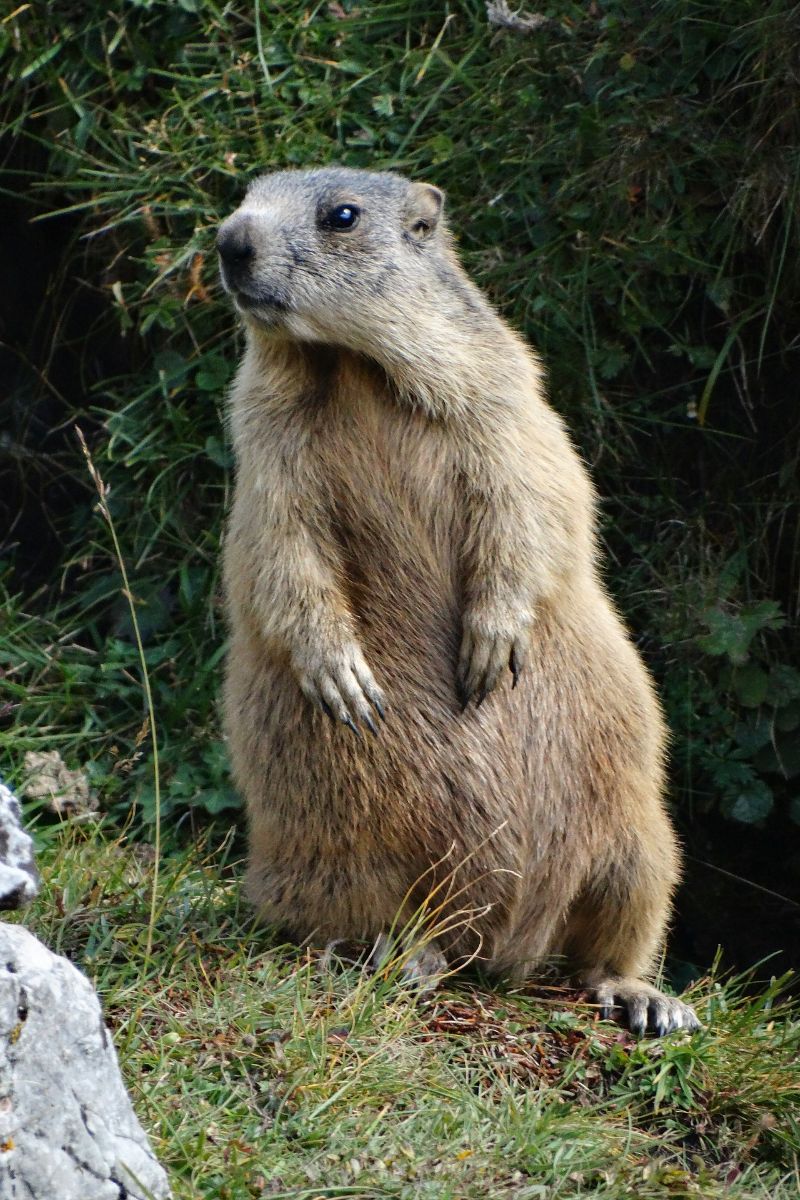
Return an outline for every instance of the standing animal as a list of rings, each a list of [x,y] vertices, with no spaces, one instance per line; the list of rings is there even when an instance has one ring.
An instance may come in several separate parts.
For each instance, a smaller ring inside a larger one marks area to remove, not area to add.
[[[279,172],[258,178],[217,234],[222,281],[245,325],[246,347],[229,399],[237,482],[224,545],[224,577],[231,636],[224,696],[225,720],[235,778],[246,799],[250,839],[247,891],[263,916],[301,939],[386,938],[419,912],[429,914],[427,950],[409,950],[411,968],[424,973],[477,955],[490,971],[524,977],[556,954],[595,995],[603,1013],[621,1010],[636,1032],[698,1027],[692,1008],[647,983],[664,938],[680,863],[662,794],[665,729],[649,678],[598,576],[593,488],[560,420],[545,398],[542,370],[534,353],[504,322],[460,267],[443,215],[442,191],[394,174],[334,168]]]

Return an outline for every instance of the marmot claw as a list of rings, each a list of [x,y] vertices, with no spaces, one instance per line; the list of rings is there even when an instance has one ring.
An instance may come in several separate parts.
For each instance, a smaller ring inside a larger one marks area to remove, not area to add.
[[[471,699],[476,698],[476,707],[480,706],[489,694],[497,686],[506,668],[512,673],[512,688],[516,686],[525,664],[527,637],[523,634],[513,635],[506,632],[489,633],[477,630],[475,626],[465,620],[458,669],[458,680],[463,708],[467,707]]]
[[[595,1002],[599,1005],[601,1019],[610,1019],[618,1013],[624,1014],[623,1019],[635,1036],[642,1037],[648,1032],[660,1037],[682,1029],[691,1033],[701,1028],[701,1023],[692,1007],[675,997],[666,996],[651,985],[640,980],[608,979],[593,987]]]
[[[373,719],[370,704],[385,722],[385,699],[364,659],[360,649],[355,643],[349,643],[337,650],[315,656],[308,654],[301,663],[294,664],[299,684],[304,694],[333,720],[344,724],[361,738],[358,722],[366,726],[373,735],[377,735],[378,729]]]

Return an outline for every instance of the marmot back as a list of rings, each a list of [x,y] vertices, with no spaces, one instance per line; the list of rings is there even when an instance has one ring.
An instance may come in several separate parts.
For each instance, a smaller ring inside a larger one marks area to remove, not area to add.
[[[387,934],[410,920],[415,944],[402,946],[412,974],[479,956],[490,969],[524,975],[553,955],[563,955],[608,1011],[620,1005],[636,1030],[696,1026],[692,1010],[645,983],[663,939],[679,862],[662,797],[663,722],[646,673],[597,576],[592,487],[559,419],[545,401],[539,362],[463,273],[443,218],[443,195],[437,188],[389,174],[323,168],[269,175],[257,180],[218,236],[223,282],[245,324],[248,345],[229,399],[237,466],[234,502],[225,539],[224,570],[231,635],[225,690],[226,724],[235,776],[247,802],[250,832],[249,893],[265,918],[303,939],[369,938],[388,954]]]

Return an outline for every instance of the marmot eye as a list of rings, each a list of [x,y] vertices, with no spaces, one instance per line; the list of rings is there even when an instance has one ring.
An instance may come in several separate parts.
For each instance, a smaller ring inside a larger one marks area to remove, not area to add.
[[[331,210],[327,215],[324,222],[325,226],[334,230],[348,230],[353,228],[357,224],[360,214],[360,209],[355,204],[347,204],[337,206]]]

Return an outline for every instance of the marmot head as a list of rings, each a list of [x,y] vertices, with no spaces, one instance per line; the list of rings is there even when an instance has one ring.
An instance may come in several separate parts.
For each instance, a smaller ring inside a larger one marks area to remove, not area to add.
[[[400,343],[416,313],[423,314],[437,294],[441,305],[441,283],[456,265],[442,217],[444,193],[429,184],[412,182],[398,175],[337,168],[278,172],[260,177],[250,186],[239,209],[221,225],[217,239],[223,285],[248,324],[265,332],[282,333],[303,341],[338,345],[369,353],[377,339],[391,343],[394,326]]]

